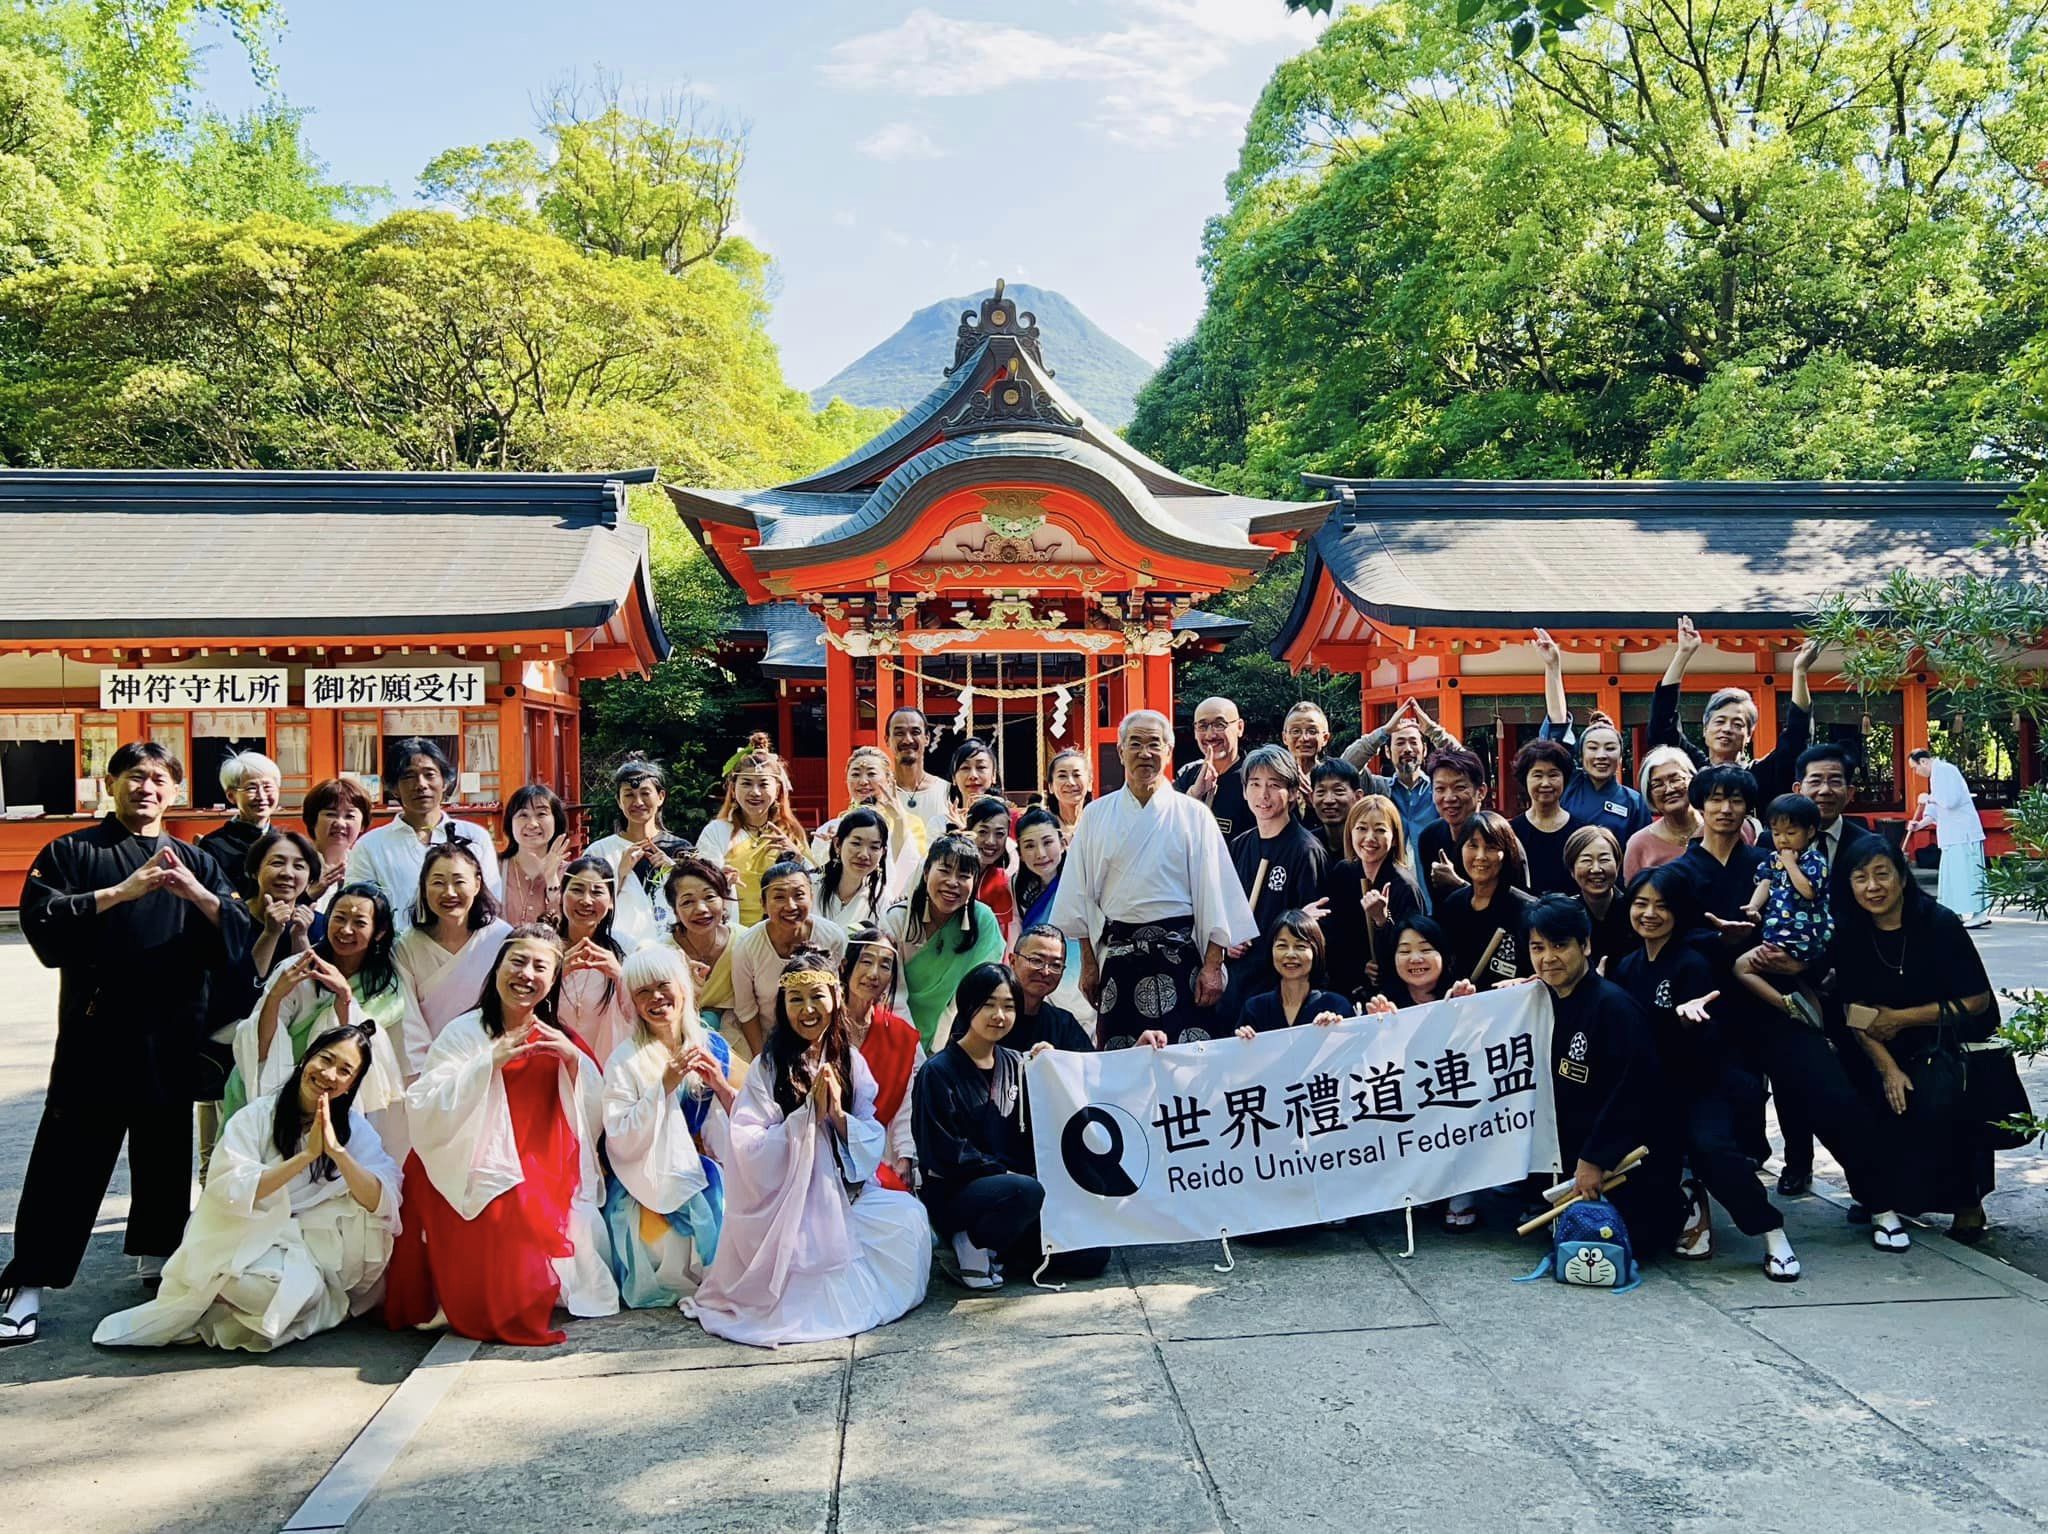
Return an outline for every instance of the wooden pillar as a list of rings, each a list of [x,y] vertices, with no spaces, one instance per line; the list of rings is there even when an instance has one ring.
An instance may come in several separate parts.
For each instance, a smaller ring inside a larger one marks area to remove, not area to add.
[[[827,746],[825,773],[828,797],[835,793],[844,780],[846,765],[853,748],[856,716],[852,659],[846,652],[828,641],[826,648],[826,690]]]
[[[874,662],[875,677],[876,744],[885,744],[889,717],[895,708],[895,674],[891,658],[877,655]]]
[[[1091,780],[1095,777],[1097,719],[1102,683],[1098,674],[1099,669],[1096,651],[1088,650],[1085,657],[1082,693],[1079,701],[1082,719],[1080,737],[1082,749],[1088,763]]]
[[[499,751],[499,803],[505,803],[516,789],[531,780],[526,754],[523,689],[516,686],[501,686],[498,711]],[[580,764],[576,764],[578,770],[565,780],[580,785]],[[326,710],[330,717],[339,720],[339,710]]]
[[[1767,646],[1756,652],[1755,665],[1763,680],[1756,693],[1758,717],[1751,744],[1752,756],[1759,759],[1774,749],[1778,737],[1777,704],[1779,695],[1778,680],[1775,668],[1776,652]]]
[[[1439,724],[1449,733],[1462,739],[1465,727],[1461,675],[1463,658],[1456,652],[1447,650],[1439,657],[1439,690],[1435,715]]]
[[[1143,665],[1145,674],[1146,707],[1163,713],[1170,721],[1174,716],[1172,657],[1169,653],[1145,656]]]
[[[1929,746],[1929,686],[1925,673],[1917,673],[1907,679],[1902,688],[1903,713],[1901,739],[1896,743],[1894,767],[1896,781],[1905,795],[1905,807],[1910,811],[1914,800],[1908,775],[1907,758],[1911,752]]]
[[[1620,669],[1620,652],[1609,643],[1598,651],[1599,675],[1595,678],[1596,706],[1616,723],[1617,730],[1621,727],[1622,715],[1621,692],[1619,685]]]

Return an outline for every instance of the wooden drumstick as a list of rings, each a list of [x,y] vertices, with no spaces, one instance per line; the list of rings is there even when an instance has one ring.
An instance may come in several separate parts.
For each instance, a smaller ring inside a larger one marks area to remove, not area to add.
[[[1639,1146],[1623,1157],[1606,1175],[1630,1171],[1649,1154],[1647,1146]],[[1570,1194],[1576,1185],[1573,1180],[1564,1180],[1545,1190],[1543,1195],[1546,1200],[1554,1203]]]
[[[1489,966],[1506,936],[1505,929],[1497,929],[1482,954],[1477,965],[1472,970],[1469,978],[1476,984],[1480,976]]]
[[[1568,1208],[1583,1200],[1583,1195],[1574,1194],[1551,1207],[1545,1212],[1517,1226],[1517,1235],[1526,1236],[1551,1224]],[[1603,1194],[1627,1182],[1627,1173],[1615,1173],[1603,1180],[1601,1190]]]

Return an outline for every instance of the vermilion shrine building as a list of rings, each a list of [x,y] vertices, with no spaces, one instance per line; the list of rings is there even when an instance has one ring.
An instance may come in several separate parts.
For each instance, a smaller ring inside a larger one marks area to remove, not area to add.
[[[727,491],[667,487],[682,517],[751,605],[735,639],[760,646],[761,663],[784,693],[777,738],[797,763],[818,762],[797,787],[810,810],[840,797],[844,762],[856,744],[874,741],[892,708],[908,702],[996,745],[1007,786],[1037,786],[1053,751],[1078,746],[1105,772],[1113,766],[1113,725],[1131,708],[1174,709],[1172,655],[1243,628],[1199,612],[1200,601],[1248,583],[1329,513],[1327,502],[1279,502],[1232,495],[1181,477],[1137,451],[1067,395],[1044,360],[1034,316],[1014,310],[1000,286],[963,319],[946,379],[886,431],[830,468],[769,490]],[[793,713],[792,687],[823,689],[823,741]]]
[[[291,826],[312,783],[347,772],[381,804],[388,798],[391,743],[408,734],[434,737],[457,766],[457,813],[493,824],[505,794],[527,780],[547,783],[573,802],[579,797],[579,686],[588,679],[647,671],[669,653],[649,584],[647,529],[626,518],[626,485],[653,481],[653,469],[613,475],[0,471],[0,905],[14,906],[32,856],[53,837],[101,813],[99,778],[118,742],[148,738],[167,744],[187,765],[182,808],[171,815],[171,832],[189,840],[224,819],[217,769],[231,751],[256,748],[283,768],[280,821]]]

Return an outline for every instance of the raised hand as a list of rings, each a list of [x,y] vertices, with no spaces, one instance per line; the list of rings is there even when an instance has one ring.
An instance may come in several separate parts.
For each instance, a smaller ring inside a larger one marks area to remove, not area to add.
[[[1552,636],[1544,628],[1538,627],[1533,630],[1533,644],[1540,656],[1546,669],[1561,668],[1561,650]]]
[[[1702,640],[1690,616],[1681,615],[1678,621],[1676,636],[1676,647],[1680,656],[1688,660],[1701,648]]]
[[[1385,890],[1375,887],[1369,887],[1364,890],[1361,897],[1361,905],[1367,919],[1376,925],[1386,925],[1390,919],[1390,902]]]
[[[1305,916],[1320,923],[1327,920],[1329,913],[1329,900],[1327,896],[1321,896],[1301,908]]]
[[[1806,641],[1795,654],[1793,660],[1793,671],[1802,672],[1807,670],[1818,660],[1822,646],[1821,642],[1817,637]]]
[[[1709,1007],[1722,993],[1717,989],[1697,998],[1679,1004],[1675,1010],[1679,1020],[1690,1026],[1696,1026],[1710,1021]]]
[[[1447,852],[1440,849],[1429,870],[1429,877],[1432,888],[1443,893],[1456,888],[1465,882],[1452,864]]]

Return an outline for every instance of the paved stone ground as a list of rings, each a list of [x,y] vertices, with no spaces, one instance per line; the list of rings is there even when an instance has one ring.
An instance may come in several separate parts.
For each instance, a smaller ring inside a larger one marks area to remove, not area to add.
[[[2048,1266],[2048,1158],[2029,1150],[2002,1158],[1994,1239],[1976,1253],[1924,1232],[1906,1256],[1878,1254],[1825,1197],[1787,1206],[1807,1277],[1794,1287],[1762,1281],[1758,1246],[1724,1229],[1715,1263],[1662,1266],[1627,1297],[1512,1284],[1540,1255],[1499,1228],[1456,1239],[1425,1227],[1412,1260],[1390,1216],[1279,1246],[1238,1246],[1235,1272],[1215,1273],[1216,1246],[1132,1249],[1101,1280],[1064,1291],[971,1296],[944,1286],[903,1322],[854,1341],[764,1353],[716,1342],[670,1311],[575,1324],[561,1349],[480,1348],[389,1466],[350,1529],[1022,1529],[1273,1530],[1309,1528],[2011,1530],[2048,1528],[2048,1285],[1988,1254]],[[428,1341],[357,1323],[260,1361],[189,1350],[132,1355],[92,1349],[91,1324],[138,1294],[118,1252],[126,1173],[109,1197],[81,1282],[53,1300],[43,1341],[0,1354],[0,1409],[10,1447],[0,1530],[278,1529],[421,1360]],[[55,985],[13,936],[0,940],[0,1223],[10,1222],[46,1071]],[[2048,931],[2001,920],[1982,945],[1999,984],[2048,983]],[[2035,1071],[2036,1104],[2048,1102],[2048,1072]]]

